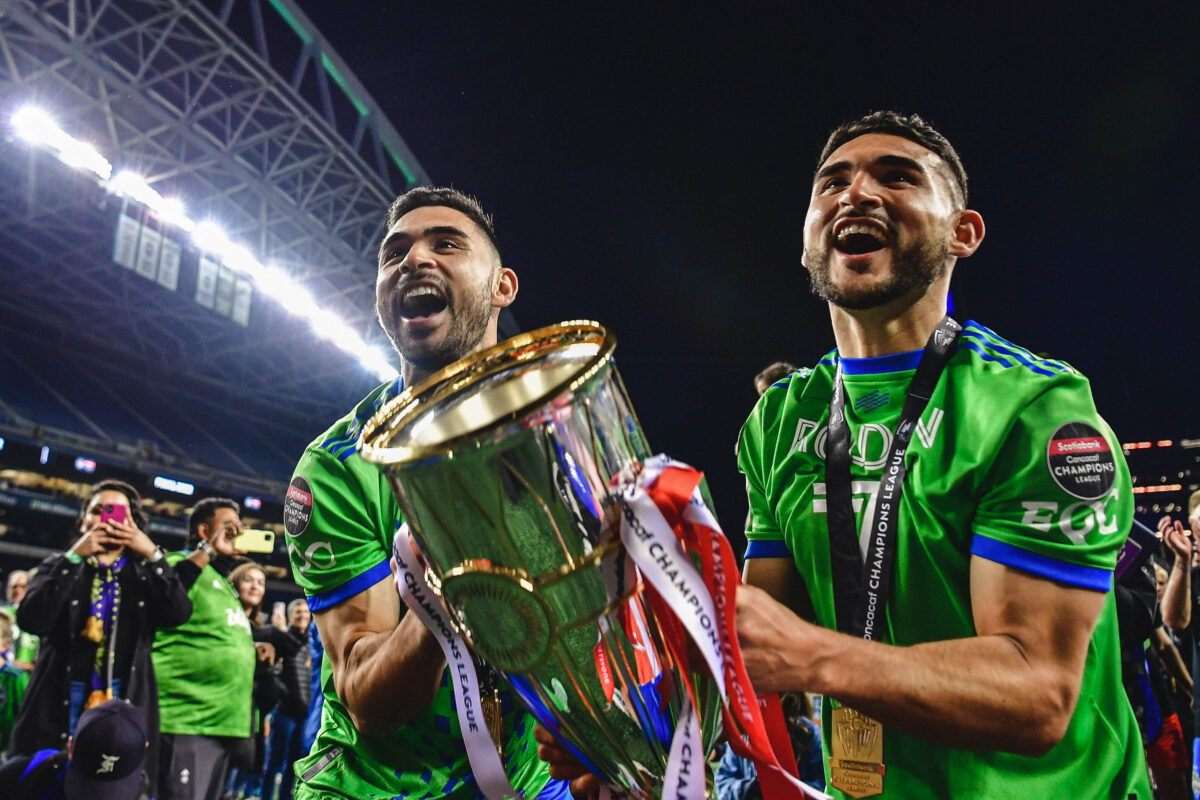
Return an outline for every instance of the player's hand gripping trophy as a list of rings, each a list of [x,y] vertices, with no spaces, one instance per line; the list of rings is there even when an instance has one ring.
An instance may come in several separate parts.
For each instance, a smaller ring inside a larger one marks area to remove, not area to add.
[[[359,444],[363,457],[383,467],[406,517],[395,547],[398,587],[409,606],[440,639],[457,692],[460,724],[479,786],[491,799],[510,795],[496,744],[502,740],[485,673],[496,668],[537,719],[562,740],[584,765],[613,788],[638,798],[711,796],[704,761],[724,727],[730,740],[763,758],[761,771],[780,770],[764,734],[754,691],[738,681],[732,598],[738,572],[728,546],[699,492],[699,474],[651,454],[612,360],[616,340],[596,322],[570,322],[523,334],[452,364],[394,399],[367,424]],[[791,796],[800,796],[799,781],[778,777]]]

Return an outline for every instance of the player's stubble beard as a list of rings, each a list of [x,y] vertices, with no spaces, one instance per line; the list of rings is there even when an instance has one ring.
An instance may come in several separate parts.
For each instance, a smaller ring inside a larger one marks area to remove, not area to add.
[[[830,262],[835,248],[828,244],[820,250],[805,248],[805,259],[809,273],[812,293],[824,300],[845,309],[862,310],[879,307],[908,294],[915,289],[926,289],[941,276],[945,268],[948,255],[948,242],[921,237],[902,249],[894,249],[892,255],[891,275],[884,281],[874,286],[853,290],[837,286],[832,283]],[[893,231],[892,242],[896,239]]]
[[[486,334],[491,312],[492,276],[469,291],[471,296],[461,312],[457,310],[453,291],[447,286],[446,291],[450,316],[450,327],[439,343],[428,345],[422,342],[407,347],[395,331],[388,331],[389,338],[403,358],[424,372],[432,373],[462,358],[477,349]]]

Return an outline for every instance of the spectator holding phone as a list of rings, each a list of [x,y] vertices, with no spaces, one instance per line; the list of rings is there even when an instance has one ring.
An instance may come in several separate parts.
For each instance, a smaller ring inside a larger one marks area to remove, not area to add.
[[[44,749],[64,749],[83,711],[113,698],[127,699],[145,712],[151,744],[146,763],[153,765],[157,756],[158,694],[151,654],[156,629],[184,622],[193,611],[186,590],[158,547],[145,534],[146,519],[136,489],[116,480],[95,484],[83,506],[78,523],[78,538],[65,553],[48,556],[31,574],[27,592],[17,611],[20,627],[41,637],[41,646],[13,732],[11,754],[31,754]]]
[[[158,800],[218,800],[224,787],[231,758],[251,734],[252,693],[256,658],[250,622],[237,594],[227,577],[237,562],[235,557],[244,554],[233,542],[243,530],[238,503],[221,497],[199,500],[188,518],[189,550],[168,554],[166,558],[175,567],[194,607],[191,616],[181,624],[160,631],[154,643],[154,665],[159,678],[162,758],[159,769]]]

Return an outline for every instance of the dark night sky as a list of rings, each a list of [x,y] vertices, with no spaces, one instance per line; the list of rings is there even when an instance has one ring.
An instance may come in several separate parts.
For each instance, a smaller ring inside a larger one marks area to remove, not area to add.
[[[988,235],[979,253],[958,265],[954,286],[959,318],[976,318],[1021,345],[1069,361],[1092,379],[1098,406],[1122,439],[1199,436],[1194,371],[1200,351],[1194,298],[1200,297],[1194,252],[1200,59],[1195,56],[1195,20],[1140,4],[1135,19],[1046,10],[1017,15],[1007,3],[981,16],[957,5],[858,3],[849,11],[798,3],[724,7],[640,5],[351,3],[309,0],[302,6],[391,119],[433,179],[475,193],[495,217],[505,260],[522,279],[515,314],[523,329],[577,317],[597,319],[617,332],[617,361],[652,446],[707,471],[726,532],[737,538],[745,504],[732,446],[755,397],[751,377],[776,358],[808,365],[833,346],[826,307],[811,296],[800,260],[801,228],[814,160],[828,130],[844,119],[884,106],[924,114],[957,145],[971,178],[972,206],[984,214]]]

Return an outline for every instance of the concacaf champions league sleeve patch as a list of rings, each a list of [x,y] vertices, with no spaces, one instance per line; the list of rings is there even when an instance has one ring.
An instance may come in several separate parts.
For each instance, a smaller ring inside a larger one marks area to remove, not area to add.
[[[1052,477],[1063,490],[1075,497],[1086,500],[1094,500],[1102,497],[1113,487],[1116,469],[1114,455],[1106,438],[1094,427],[1086,423],[1077,421],[1064,424],[1057,429],[1050,440],[1047,453],[1048,466]]]
[[[310,484],[301,476],[295,476],[289,485],[283,505],[283,522],[286,533],[293,537],[298,536],[306,530],[311,520],[313,508],[313,500]]]

